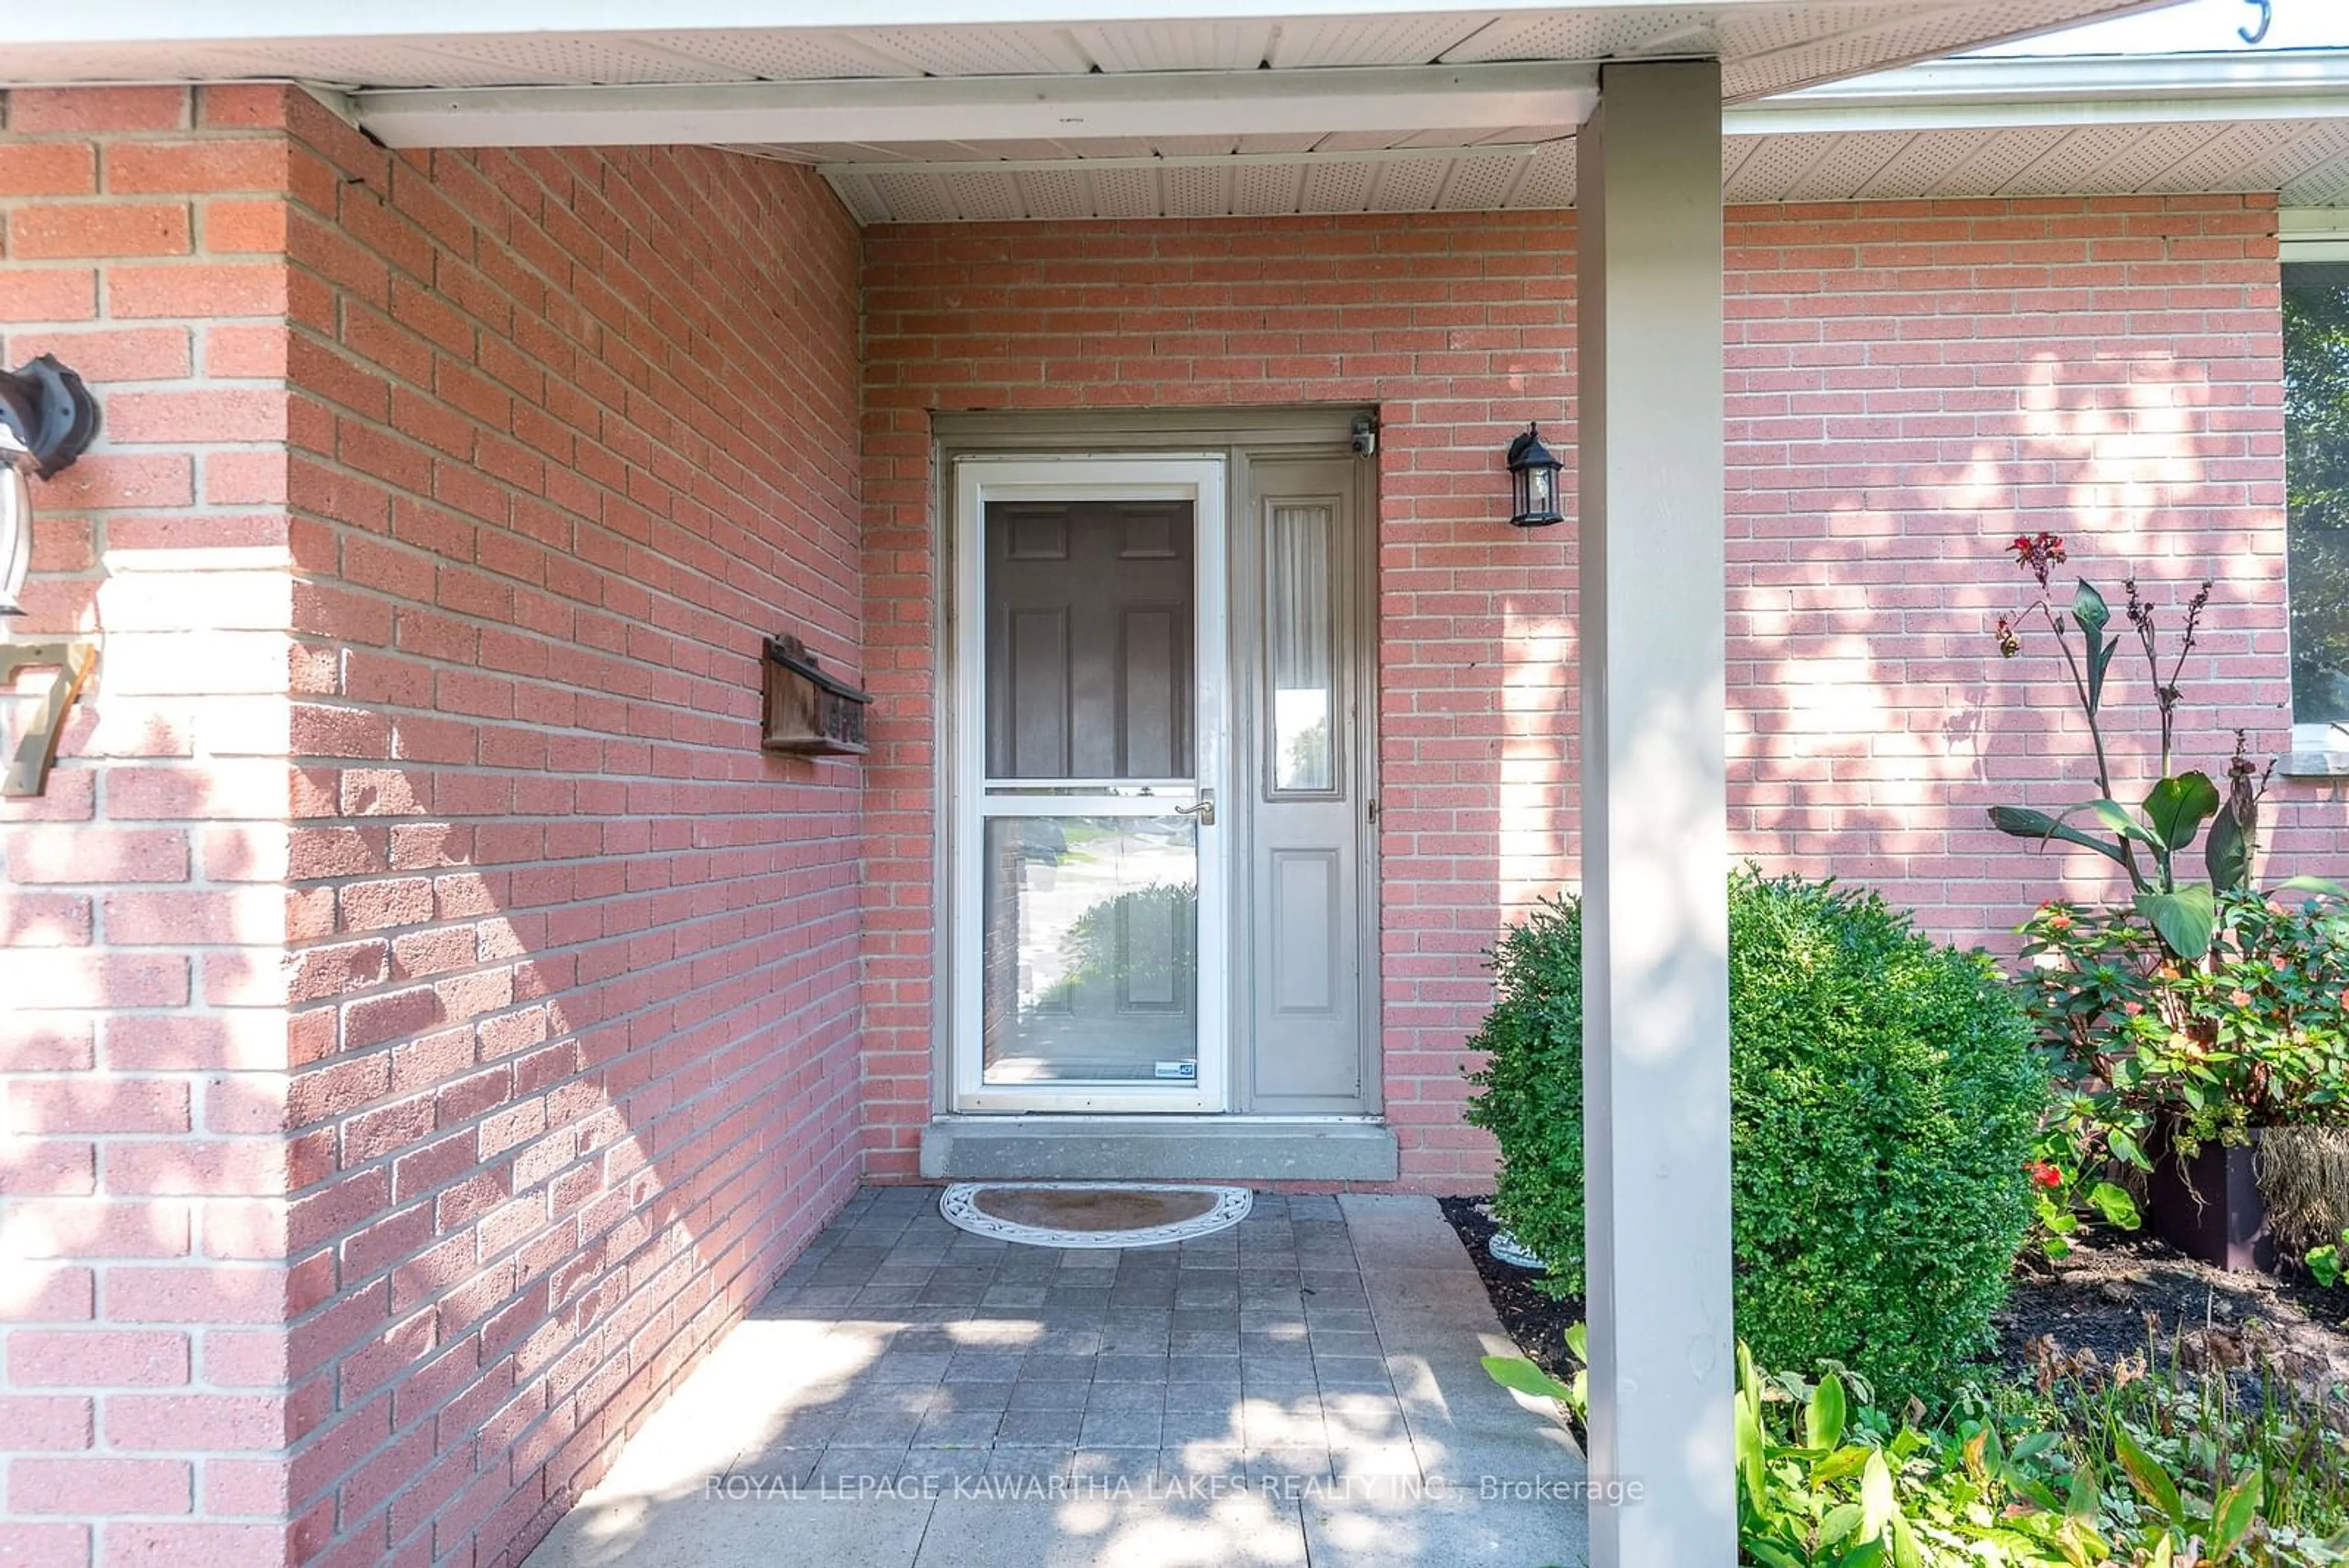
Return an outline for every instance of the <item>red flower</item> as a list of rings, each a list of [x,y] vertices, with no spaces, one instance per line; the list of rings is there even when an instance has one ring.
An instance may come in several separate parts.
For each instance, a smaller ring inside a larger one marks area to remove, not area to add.
[[[2017,564],[2034,576],[2043,589],[2047,587],[2051,565],[2065,562],[2067,558],[2062,536],[2044,530],[2034,535],[2017,535],[2006,548],[2017,556]]]
[[[2054,1165],[2044,1162],[2036,1162],[2026,1168],[2033,1182],[2040,1187],[2052,1189],[2060,1187],[2063,1183],[2062,1174]]]

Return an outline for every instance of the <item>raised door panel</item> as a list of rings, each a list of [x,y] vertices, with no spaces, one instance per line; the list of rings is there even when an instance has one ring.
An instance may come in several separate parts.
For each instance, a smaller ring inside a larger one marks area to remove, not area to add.
[[[1324,1020],[1333,1015],[1340,1003],[1338,967],[1344,942],[1340,920],[1342,877],[1336,850],[1285,849],[1272,851],[1269,868],[1266,967],[1267,1002],[1271,1018],[1288,1020]]]
[[[1025,777],[1064,777],[1071,763],[1070,660],[1069,615],[1066,607],[1018,609],[1009,614],[1005,671],[1009,710],[1009,774]]]

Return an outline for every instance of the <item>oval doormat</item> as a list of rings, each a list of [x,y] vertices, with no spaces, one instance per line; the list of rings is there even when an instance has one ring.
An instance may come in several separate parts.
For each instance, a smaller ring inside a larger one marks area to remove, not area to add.
[[[1061,1248],[1119,1248],[1164,1244],[1208,1235],[1237,1224],[1250,1210],[1253,1197],[1247,1189],[1222,1186],[1049,1182],[958,1183],[945,1189],[940,1199],[940,1214],[953,1225],[976,1234],[1024,1244]]]

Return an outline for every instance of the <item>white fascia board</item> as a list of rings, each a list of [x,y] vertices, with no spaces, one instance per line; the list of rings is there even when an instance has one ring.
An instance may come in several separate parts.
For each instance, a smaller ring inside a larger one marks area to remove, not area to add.
[[[2349,237],[2349,211],[2333,208],[2304,208],[2286,207],[2279,211],[2279,235],[2285,241],[2310,239],[2333,240]]]
[[[1748,135],[1868,130],[1930,130],[2025,126],[2343,118],[2349,115],[2349,49],[2282,54],[1971,59],[1915,66],[1783,95],[1734,108],[1725,115],[1725,132]]]
[[[2284,262],[2349,262],[2349,211],[2328,208],[2283,208],[2279,213],[2279,258]]]
[[[11,4],[0,24],[0,45],[93,46],[112,43],[250,43],[317,39],[402,41],[492,35],[621,35],[648,31],[823,29],[854,27],[1102,24],[1413,16],[1429,12],[1427,0],[863,0],[850,11],[812,0],[667,0],[649,10],[643,0],[409,0],[397,8],[397,28],[355,27],[346,9],[311,0],[109,0],[109,4],[44,5]],[[1467,11],[1498,15],[1559,9],[1557,0],[1475,0]],[[1685,9],[1688,0],[1608,0],[1608,9],[1631,13]],[[1708,0],[1714,10],[1783,7],[1788,0]],[[2147,0],[2112,0],[2095,10],[2098,16],[2142,6]],[[1947,7],[1949,0],[1907,0],[1907,8],[1928,14]]]
[[[2323,92],[2349,88],[2349,49],[2138,57],[1989,57],[1918,64],[1789,92],[1749,107],[1791,111],[1807,106],[1889,105],[1909,103],[2065,101],[2112,99],[2192,99]]]
[[[657,86],[374,90],[351,95],[362,127],[392,148],[706,143],[971,141],[1196,135],[1206,127],[1219,134],[1328,133],[1580,124],[1598,99],[1596,67],[1544,63],[1275,71],[1143,73]]]
[[[2038,102],[1868,105],[1842,108],[1821,106],[1783,109],[1753,104],[1724,111],[1723,134],[1734,136],[1983,130],[2034,126],[2145,125],[2285,119],[2325,119],[2349,118],[2349,91],[2257,99],[2152,99]]]

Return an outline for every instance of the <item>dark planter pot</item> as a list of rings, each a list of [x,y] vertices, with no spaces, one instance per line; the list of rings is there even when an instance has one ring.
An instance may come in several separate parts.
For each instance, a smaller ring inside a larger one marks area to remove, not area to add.
[[[2256,1181],[2257,1133],[2250,1146],[2202,1145],[2192,1158],[2180,1158],[2163,1137],[2154,1150],[2147,1196],[2152,1227],[2160,1239],[2198,1261],[2230,1272],[2276,1272],[2279,1251],[2268,1230],[2266,1206]]]

